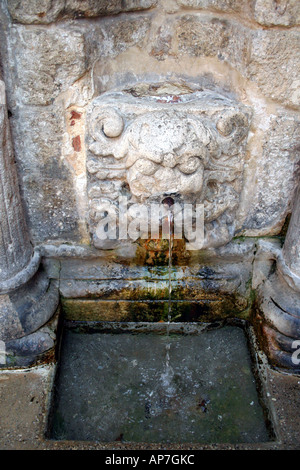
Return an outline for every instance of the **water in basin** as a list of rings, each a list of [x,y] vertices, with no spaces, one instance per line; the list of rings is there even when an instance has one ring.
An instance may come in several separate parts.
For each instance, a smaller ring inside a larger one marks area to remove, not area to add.
[[[270,439],[257,391],[244,331],[239,327],[227,326],[222,328],[203,332],[195,335],[140,333],[103,333],[91,330],[87,333],[74,330],[65,330],[57,380],[50,436],[55,439],[102,441],[181,443],[262,442]],[[166,344],[170,345],[169,368],[166,372]],[[166,375],[171,370],[172,374]]]

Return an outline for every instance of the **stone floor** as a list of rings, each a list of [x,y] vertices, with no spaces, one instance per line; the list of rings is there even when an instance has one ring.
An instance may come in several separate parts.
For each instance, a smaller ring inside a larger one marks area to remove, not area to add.
[[[30,369],[16,370],[1,370],[0,375],[0,450],[23,450],[87,449],[112,450],[123,449],[127,450],[150,449],[184,449],[278,449],[282,450],[291,449],[300,449],[300,421],[299,417],[300,401],[300,377],[286,374],[273,370],[268,367],[265,368],[265,387],[270,400],[271,412],[277,437],[276,441],[259,444],[217,444],[211,445],[187,444],[150,444],[136,443],[132,444],[117,442],[103,444],[96,442],[52,441],[44,438],[47,425],[47,414],[55,370],[55,365],[46,365]]]

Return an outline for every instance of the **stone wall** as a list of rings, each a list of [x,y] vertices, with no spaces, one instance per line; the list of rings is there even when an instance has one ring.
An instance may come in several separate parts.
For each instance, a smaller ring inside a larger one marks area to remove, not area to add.
[[[163,83],[171,93],[173,84],[218,92],[247,106],[254,112],[248,139],[244,170],[244,180],[236,222],[236,235],[253,236],[270,236],[279,234],[289,212],[294,191],[299,157],[299,102],[300,6],[297,0],[242,1],[228,0],[169,0],[93,1],[57,0],[25,1],[10,0],[1,2],[1,52],[17,163],[23,199],[32,240],[36,245],[47,242],[89,244],[86,156],[86,111],[93,98],[107,91],[124,90],[142,83],[151,84]]]
[[[23,285],[11,282],[7,252],[2,258],[4,269],[0,277],[11,286],[0,294],[2,339],[13,354],[26,354],[34,358],[53,344],[52,339],[40,344],[43,328],[55,311],[60,293],[65,316],[70,320],[155,321],[166,320],[169,296],[168,244],[155,240],[101,244],[95,235],[97,223],[105,208],[103,201],[113,204],[120,194],[127,194],[136,202],[155,197],[167,188],[178,189],[178,201],[203,202],[206,234],[205,250],[188,251],[183,243],[174,244],[172,283],[173,321],[210,321],[236,317],[251,320],[262,340],[262,346],[275,365],[292,368],[293,341],[299,339],[300,324],[299,231],[299,194],[300,128],[299,124],[300,86],[300,1],[293,0],[0,0],[0,36],[1,74],[5,83],[9,123],[5,104],[3,111],[2,146],[12,163],[15,156],[14,190],[17,195],[17,176],[20,187],[19,209],[26,217],[15,217],[24,229],[24,237],[14,248],[14,253],[22,252],[15,266],[22,270],[33,252],[38,257],[37,274]],[[2,155],[2,175],[12,173]],[[41,286],[33,304],[28,302],[36,285]],[[5,190],[7,208],[13,206],[9,191]],[[3,254],[10,233],[7,229],[2,248]],[[13,145],[6,139],[10,123]],[[292,216],[285,243],[282,247],[291,212]],[[254,317],[254,299],[259,311]],[[16,322],[22,326],[16,332]]]

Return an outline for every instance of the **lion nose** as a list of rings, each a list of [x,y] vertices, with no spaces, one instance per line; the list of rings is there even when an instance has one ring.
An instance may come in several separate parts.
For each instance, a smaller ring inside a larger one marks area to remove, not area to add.
[[[164,156],[163,162],[162,162],[164,166],[170,168],[174,168],[176,166],[177,162],[176,155],[169,153],[165,155]]]

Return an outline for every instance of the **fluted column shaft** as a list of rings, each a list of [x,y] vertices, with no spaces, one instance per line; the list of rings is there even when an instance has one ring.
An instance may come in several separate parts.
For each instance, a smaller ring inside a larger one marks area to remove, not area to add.
[[[32,247],[29,239],[23,212],[19,191],[18,181],[10,135],[9,123],[8,121],[5,97],[5,89],[4,82],[0,80],[0,281],[6,281],[12,278],[29,264],[33,253]]]
[[[2,350],[5,343],[7,362],[1,366],[12,365],[27,365],[33,363],[36,357],[54,346],[53,333],[43,328],[52,317],[58,307],[58,290],[56,285],[49,280],[40,263],[41,259],[39,251],[33,248],[30,241],[19,191],[18,178],[13,151],[5,95],[5,86],[0,75],[0,339]]]
[[[293,274],[300,279],[300,184],[299,182],[293,205],[292,214],[283,249],[283,258],[286,265],[290,270],[292,276]]]

